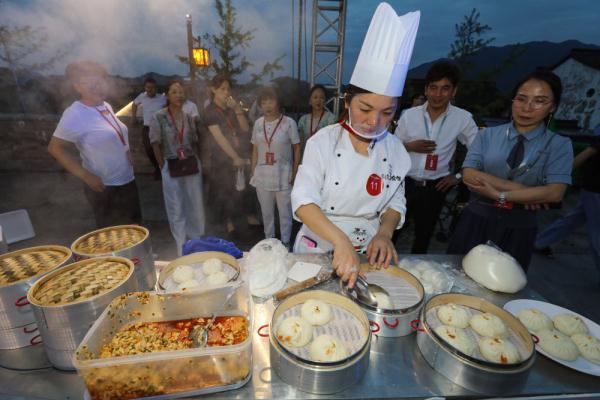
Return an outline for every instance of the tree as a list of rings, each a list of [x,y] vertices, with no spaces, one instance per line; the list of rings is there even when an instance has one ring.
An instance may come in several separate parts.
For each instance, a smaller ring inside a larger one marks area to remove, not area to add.
[[[468,69],[470,65],[467,58],[483,48],[487,47],[491,43],[496,39],[494,38],[483,39],[481,36],[492,29],[489,25],[480,23],[479,19],[480,15],[476,8],[473,8],[470,15],[465,15],[462,23],[455,25],[455,39],[451,46],[451,50],[448,55],[448,57],[457,61],[461,66],[463,70]]]
[[[227,76],[232,82],[236,82],[237,78],[253,65],[245,56],[241,54],[241,50],[249,48],[251,42],[254,38],[253,33],[255,29],[247,30],[237,25],[235,8],[232,4],[231,0],[215,0],[215,6],[219,19],[220,31],[216,34],[212,34],[206,33],[203,37],[204,41],[217,51],[219,59],[213,58],[209,69],[200,69],[198,73],[206,79],[215,74]],[[272,77],[274,72],[282,69],[280,62],[284,56],[281,56],[272,61],[265,63],[258,73],[252,73],[247,86],[255,86],[260,80],[266,76]],[[189,58],[181,56],[176,56],[179,60],[187,64]]]

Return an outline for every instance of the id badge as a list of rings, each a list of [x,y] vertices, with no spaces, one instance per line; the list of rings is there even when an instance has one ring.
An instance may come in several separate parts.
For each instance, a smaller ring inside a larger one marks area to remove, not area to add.
[[[266,152],[265,155],[265,161],[267,165],[274,165],[275,161],[275,157],[273,152]]]
[[[425,166],[425,170],[431,171],[435,171],[437,170],[438,160],[439,156],[436,154],[427,154]]]
[[[508,201],[503,203],[498,202],[500,201],[496,201],[493,203],[494,207],[501,209],[512,210],[513,207],[513,203]]]
[[[179,148],[177,152],[178,159],[183,160],[184,160],[188,157],[186,157],[184,148]]]

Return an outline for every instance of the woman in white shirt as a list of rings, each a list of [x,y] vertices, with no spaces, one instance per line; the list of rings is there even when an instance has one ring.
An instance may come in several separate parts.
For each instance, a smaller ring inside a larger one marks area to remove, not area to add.
[[[300,141],[296,124],[294,120],[282,114],[279,105],[277,94],[273,87],[265,87],[260,90],[257,101],[263,112],[263,116],[257,119],[254,124],[251,142],[253,146],[252,157],[252,177],[249,183],[256,188],[257,196],[261,206],[265,235],[267,239],[275,236],[274,215],[275,202],[276,203],[279,215],[281,239],[284,244],[289,247],[292,225],[291,201],[290,197],[292,185],[300,162]]]
[[[93,211],[97,227],[101,227],[142,222],[137,189],[134,177],[133,164],[129,146],[128,129],[115,115],[111,106],[104,100],[108,94],[107,73],[103,66],[93,61],[77,61],[66,66],[66,77],[80,95],[80,99],[65,110],[49,143],[48,151],[66,170],[81,180],[86,184],[84,191]],[[81,161],[72,155],[71,149],[73,145],[78,149]]]
[[[309,99],[309,103],[311,107],[311,113],[303,115],[299,120],[298,124],[298,128],[302,145],[302,149],[304,149],[307,140],[323,127],[336,123],[336,116],[325,108],[326,100],[326,88],[322,85],[315,85],[310,89]]]

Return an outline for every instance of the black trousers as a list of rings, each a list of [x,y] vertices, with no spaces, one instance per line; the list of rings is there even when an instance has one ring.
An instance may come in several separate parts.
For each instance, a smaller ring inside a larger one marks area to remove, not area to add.
[[[151,163],[154,167],[156,173],[160,173],[159,165],[155,157],[152,145],[151,145],[149,137],[149,126],[144,125],[142,129],[142,141],[148,158]]]
[[[445,200],[446,192],[441,192],[435,189],[435,185],[442,179],[427,181],[427,186],[418,186],[413,179],[406,177],[407,218],[412,218],[414,225],[414,230],[415,238],[412,245],[411,254],[423,254],[427,253],[430,242],[434,232],[437,221]]]
[[[84,190],[86,197],[92,208],[96,222],[97,228],[127,224],[141,224],[141,214],[138,191],[135,179],[133,181],[127,184],[119,186],[107,186],[103,192],[96,192],[92,190],[86,185]]]

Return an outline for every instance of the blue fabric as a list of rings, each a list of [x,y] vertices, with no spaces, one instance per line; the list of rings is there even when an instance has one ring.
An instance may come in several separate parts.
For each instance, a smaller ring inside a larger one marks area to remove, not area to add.
[[[573,152],[570,139],[558,135],[546,129],[541,123],[538,127],[524,135],[524,163],[532,162],[539,154],[539,158],[526,172],[516,175],[512,180],[528,186],[539,186],[552,183],[560,183],[571,184],[571,173],[573,158]],[[518,133],[512,123],[487,128],[479,133],[469,148],[467,155],[463,163],[463,168],[474,168],[503,179],[508,179],[510,170],[506,160],[511,150],[517,142]]]
[[[188,240],[183,246],[182,254],[185,255],[198,252],[215,251],[227,253],[237,259],[242,258],[243,252],[240,250],[232,243],[223,239],[215,237],[206,236],[201,238]]]

